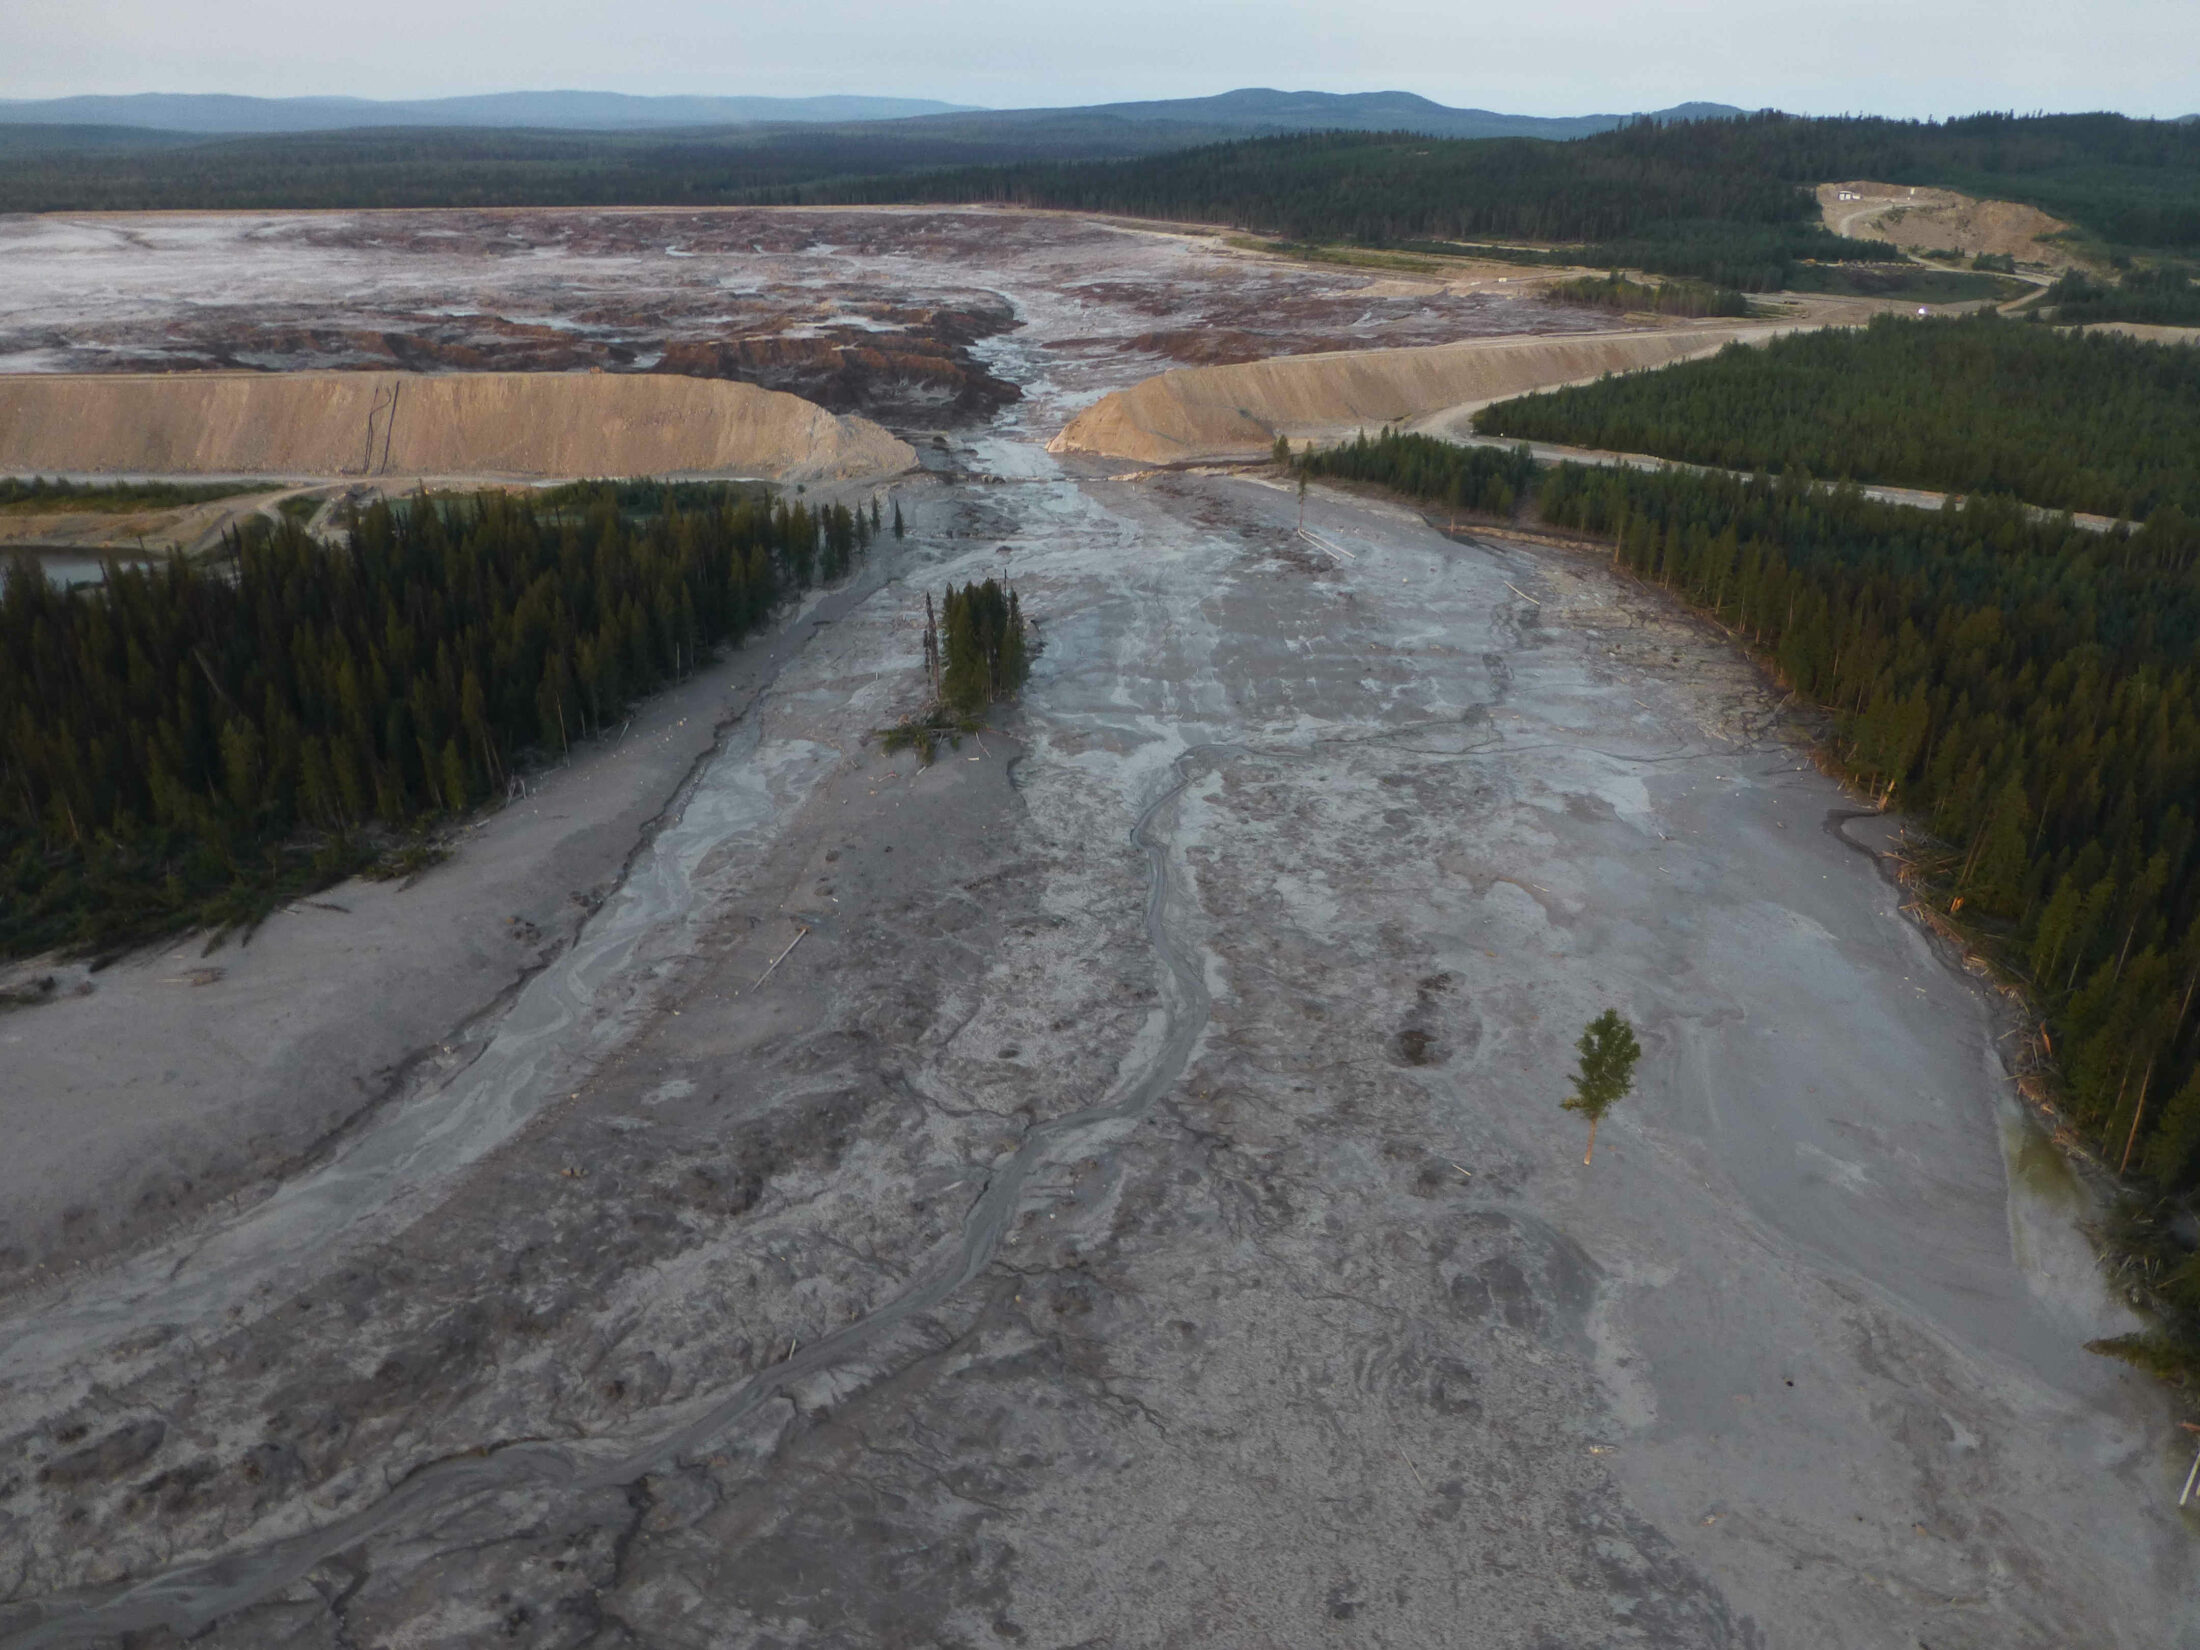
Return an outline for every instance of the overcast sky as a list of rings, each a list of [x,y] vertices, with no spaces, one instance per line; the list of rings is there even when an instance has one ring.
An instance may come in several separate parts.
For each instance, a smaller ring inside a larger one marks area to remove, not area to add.
[[[2200,0],[1820,0],[1667,0],[1656,6],[1604,0],[939,0],[924,5],[852,0],[398,0],[358,6],[284,0],[0,0],[0,97],[159,90],[406,97],[561,87],[632,92],[795,95],[846,92],[922,96],[1000,107],[1200,95],[1247,85],[1346,91],[1404,88],[1452,104],[1538,114],[1634,111],[1700,99],[1813,113],[1958,114],[1982,109],[2117,109],[2144,116],[2200,113]]]

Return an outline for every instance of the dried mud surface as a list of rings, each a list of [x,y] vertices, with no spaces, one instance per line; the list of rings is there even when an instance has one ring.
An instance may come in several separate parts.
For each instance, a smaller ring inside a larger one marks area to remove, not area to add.
[[[659,372],[739,379],[908,429],[981,420],[1020,394],[973,347],[1019,323],[1007,291],[1039,282],[1075,296],[1077,322],[1048,341],[1075,359],[1127,357],[1139,377],[1157,361],[1206,362],[1385,344],[1437,343],[1486,333],[1579,331],[1591,322],[1472,276],[1453,283],[1401,281],[1238,256],[1209,238],[1135,233],[1069,217],[998,212],[388,212],[270,216],[208,214],[14,219],[0,224],[0,371],[146,372],[214,369]]]
[[[2054,1647],[2200,1645],[2200,1606],[2161,1396],[2078,1343],[2120,1323],[2007,1086],[1992,1000],[1924,938],[1772,690],[1718,638],[1586,554],[1476,534],[1450,540],[1404,509],[1317,489],[1298,537],[1294,496],[1253,478],[1115,473],[1042,446],[1121,373],[1048,348],[1089,314],[1072,281],[1012,290],[1020,327],[976,347],[1023,396],[901,494],[914,529],[794,652],[658,833],[692,894],[604,967],[588,1032],[498,1119],[462,1086],[497,1050],[477,1042],[389,1126],[443,1129],[464,1160],[420,1167],[373,1222],[309,1247],[278,1193],[0,1311],[0,1643],[1269,1646],[1273,1644]],[[929,769],[865,738],[916,700],[920,590],[1006,568],[1046,645],[1019,709]],[[1572,1036],[1607,1003],[1641,1028],[1644,1078],[1582,1166],[1577,1120],[1558,1109]],[[306,1178],[326,1191],[364,1182],[343,1147]]]

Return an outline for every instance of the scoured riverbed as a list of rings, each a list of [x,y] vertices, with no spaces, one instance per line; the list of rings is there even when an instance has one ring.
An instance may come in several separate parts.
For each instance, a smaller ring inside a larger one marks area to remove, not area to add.
[[[1837,833],[1853,803],[1817,773],[1746,664],[1585,555],[1438,535],[1405,510],[1317,491],[1307,517],[1336,555],[1294,535],[1297,499],[1257,480],[1062,469],[1042,443],[1094,385],[1044,348],[1080,311],[1037,290],[1013,293],[1026,327],[978,347],[1025,397],[908,496],[910,546],[815,627],[635,866],[634,900],[670,862],[680,887],[627,949],[615,892],[581,932],[622,1012],[554,1082],[527,1076],[473,1117],[518,1107],[415,1179],[401,1219],[282,1227],[277,1243],[226,1240],[264,1289],[176,1297],[150,1260],[14,1303],[5,1330],[36,1376],[0,1397],[0,1639],[55,1644],[210,1630],[210,1643],[1035,1644],[1933,1645],[2192,1644],[2199,1613],[2157,1394],[2076,1348],[2116,1315],[2064,1245],[2068,1214],[2009,1180],[1995,1019],[1975,982],[1934,955],[1872,860]],[[1021,709],[927,770],[865,741],[915,696],[919,591],[1006,568],[1047,644]],[[1572,1036],[1607,1003],[1642,1029],[1645,1079],[1581,1165],[1578,1121],[1558,1109]],[[484,1044],[535,1025],[523,996]]]

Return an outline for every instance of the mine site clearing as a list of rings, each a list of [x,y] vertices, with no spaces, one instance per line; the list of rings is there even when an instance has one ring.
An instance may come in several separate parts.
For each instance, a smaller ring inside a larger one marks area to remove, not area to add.
[[[418,886],[346,884],[209,958],[196,940],[122,960],[0,1025],[10,1113],[0,1394],[0,1641],[69,1644],[161,1629],[236,1645],[513,1637],[540,1642],[1309,1642],[1346,1624],[1389,1642],[1934,1645],[2200,1644],[2160,1393],[2081,1343],[2128,1327],[2075,1224],[2086,1200],[2010,1090],[2002,1003],[1904,914],[1878,822],[1810,763],[1808,726],[1724,639],[1588,551],[1433,526],[1411,509],[1322,486],[1300,501],[1259,474],[1204,474],[1063,436],[1087,418],[1193,453],[1235,410],[1177,379],[1161,423],[1100,408],[1164,371],[1306,354],[1294,395],[1314,426],[1372,369],[1337,352],[1535,331],[1594,350],[1628,330],[1511,295],[1389,295],[1381,279],[1043,214],[754,212],[676,226],[646,214],[416,214],[9,224],[0,341],[19,365],[367,365],[365,336],[401,333],[511,371],[517,313],[590,351],[724,347],[828,413],[906,440],[916,466],[826,480],[826,496],[892,496],[912,532],[479,822]],[[921,594],[1006,572],[1046,642],[1018,710],[927,768],[873,736],[918,703]],[[1585,1165],[1559,1097],[1579,1025],[1614,1004],[1642,1029],[1645,1079]],[[896,360],[811,348],[824,301],[902,331]]]

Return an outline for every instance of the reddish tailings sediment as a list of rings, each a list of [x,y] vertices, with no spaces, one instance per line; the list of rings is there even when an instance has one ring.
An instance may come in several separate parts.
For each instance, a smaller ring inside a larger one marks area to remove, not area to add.
[[[1104,397],[1068,424],[1049,446],[1056,453],[1085,453],[1155,463],[1254,457],[1266,452],[1279,434],[1301,439],[1329,439],[1402,421],[1432,420],[1432,415],[1461,414],[1494,400],[1714,353],[1732,341],[1759,342],[1793,328],[1762,325],[1555,336],[1485,338],[1432,347],[1295,356],[1237,365],[1182,369],[1164,373]]]
[[[915,463],[914,450],[865,418],[836,415],[798,397],[740,382],[668,376],[552,373],[415,374],[343,372],[0,376],[0,471],[140,474],[383,475],[434,477],[722,474],[807,482],[896,474]]]

